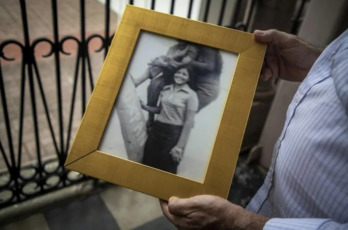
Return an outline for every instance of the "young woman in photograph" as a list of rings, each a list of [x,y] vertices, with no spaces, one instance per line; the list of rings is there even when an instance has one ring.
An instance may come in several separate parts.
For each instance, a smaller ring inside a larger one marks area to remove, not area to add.
[[[149,62],[148,65],[149,66],[141,76],[137,78],[132,78],[136,88],[137,87],[148,79],[150,79],[150,82],[147,88],[147,105],[152,107],[157,105],[158,99],[161,91],[165,85],[173,84],[173,74],[180,68],[185,66],[197,57],[197,48],[193,44],[183,41],[181,41],[176,44],[170,47],[166,55],[159,56]],[[148,131],[152,128],[154,120],[154,114],[150,112],[149,113],[147,124]]]
[[[194,123],[194,118],[198,108],[198,100],[196,92],[191,89],[188,84],[190,78],[190,74],[188,68],[181,68],[175,72],[173,78],[174,83],[164,87],[160,94],[158,107],[149,106],[141,101],[142,108],[148,112],[157,114],[154,126],[148,134],[147,140],[145,144],[143,160],[142,163],[150,166],[176,174],[177,172],[177,167],[183,156],[184,149],[186,145],[189,135]]]

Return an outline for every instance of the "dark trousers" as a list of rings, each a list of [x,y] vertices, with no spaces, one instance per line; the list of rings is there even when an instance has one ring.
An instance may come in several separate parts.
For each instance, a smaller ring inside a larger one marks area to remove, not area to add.
[[[172,148],[176,145],[179,139],[182,130],[182,126],[172,125],[163,123],[156,121],[152,129],[148,134],[148,138],[145,144],[144,152],[143,161],[142,163],[162,170],[176,174],[177,170],[178,162],[175,162],[172,157],[169,153]]]

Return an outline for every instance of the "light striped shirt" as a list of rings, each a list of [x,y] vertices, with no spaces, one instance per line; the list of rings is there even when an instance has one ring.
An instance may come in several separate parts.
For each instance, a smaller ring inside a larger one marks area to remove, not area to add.
[[[284,128],[275,146],[272,163],[263,185],[248,205],[247,209],[272,218],[266,224],[264,229],[348,229],[348,29],[343,34],[328,46],[314,64],[308,75],[300,85],[288,109]]]

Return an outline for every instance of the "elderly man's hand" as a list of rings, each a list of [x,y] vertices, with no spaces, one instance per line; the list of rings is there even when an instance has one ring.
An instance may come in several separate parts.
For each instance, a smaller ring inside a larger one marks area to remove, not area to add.
[[[267,48],[264,65],[261,74],[262,79],[267,80],[273,77],[279,78],[290,81],[295,81],[299,82],[303,80],[322,51],[321,49],[316,48],[294,35],[283,32],[274,29],[262,31],[258,30],[253,31],[255,40],[261,43],[267,44]]]
[[[257,229],[262,229],[268,218],[249,212],[239,206],[235,205],[224,199],[216,196],[208,195],[201,195],[186,199],[182,199],[175,197],[171,197],[168,202],[160,200],[161,207],[164,214],[178,229],[192,230],[197,229],[250,229],[248,230]]]

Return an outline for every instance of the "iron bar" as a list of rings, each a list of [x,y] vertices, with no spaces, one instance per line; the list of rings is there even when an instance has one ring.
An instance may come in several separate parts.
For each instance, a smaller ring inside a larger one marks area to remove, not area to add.
[[[307,0],[302,0],[299,8],[295,14],[296,15],[292,20],[293,24],[291,29],[291,33],[294,34],[296,34],[298,31],[299,27],[301,23],[301,19],[300,19],[306,4]]]
[[[223,0],[222,3],[220,10],[219,18],[218,22],[218,26],[219,25],[221,26],[223,21],[225,9],[226,7],[226,0]]]
[[[30,45],[30,41],[28,25],[28,20],[26,12],[26,4],[25,0],[20,1],[21,8],[24,37],[25,45],[23,56],[25,61],[23,64],[27,66],[29,82],[29,87],[31,99],[31,104],[33,119],[35,139],[36,152],[37,160],[38,166],[37,164],[38,179],[37,181],[41,191],[44,191],[42,180],[43,177],[42,172],[42,164],[41,153],[39,132],[37,114],[35,91],[33,71],[32,68],[34,57],[34,51]]]
[[[21,164],[22,146],[23,129],[23,125],[25,104],[24,102],[25,98],[25,84],[26,80],[25,76],[25,72],[24,57],[22,57],[21,74],[22,78],[21,79],[21,87],[20,94],[21,92],[20,103],[20,114],[19,125],[18,144],[18,152],[17,150],[18,158],[18,163],[17,168],[20,169]]]
[[[64,123],[62,94],[61,75],[61,66],[59,54],[61,49],[59,41],[59,36],[58,15],[57,0],[52,0],[51,4],[52,8],[52,19],[53,25],[54,53],[55,67],[56,73],[57,95],[58,120],[59,130],[59,161],[62,162],[65,160],[64,153]]]
[[[93,75],[92,70],[92,65],[90,60],[90,56],[88,52],[86,57],[87,63],[88,70],[89,76],[89,77],[91,92],[93,91],[94,87]]]
[[[74,111],[75,100],[76,98],[76,93],[78,77],[79,68],[80,64],[79,57],[77,57],[76,62],[75,74],[74,75],[73,91],[71,102],[69,118],[70,118],[69,120],[67,133],[66,146],[65,153],[67,154],[69,150],[70,146],[70,140],[72,127]],[[78,49],[81,49],[80,44]],[[77,52],[80,53],[80,51]]]
[[[155,2],[157,1],[153,0],[151,2],[151,9],[154,10],[155,8]]]
[[[236,24],[238,19],[241,6],[241,4],[242,0],[237,0],[236,4],[235,5],[233,16],[231,21],[230,26],[232,26],[232,28],[236,28]]]
[[[46,114],[46,118],[48,123],[49,129],[53,142],[54,147],[56,151],[58,158],[59,156],[59,151],[57,142],[55,136],[54,128],[53,128],[50,116],[49,110],[46,99],[44,91],[40,77],[38,67],[36,62],[34,59],[33,64],[33,65],[36,77],[36,81],[37,81],[41,97],[44,108]]]
[[[192,10],[193,4],[193,0],[190,0],[189,4],[188,15],[187,13],[187,18],[191,19]]]
[[[5,123],[7,134],[8,144],[10,153],[10,157],[12,165],[15,165],[15,159],[14,157],[15,155],[13,147],[13,141],[12,137],[10,120],[8,111],[7,107],[8,108],[7,104],[6,95],[3,78],[1,65],[1,61],[0,64],[0,92],[3,110],[4,120],[5,118]],[[1,149],[3,153],[3,155],[5,162],[9,169],[11,165],[10,164],[4,151],[2,146],[1,144]]]
[[[203,21],[206,22],[208,21],[209,10],[210,8],[211,0],[207,0],[206,7],[205,6],[205,11]]]
[[[175,0],[172,0],[171,3],[170,14],[174,14],[175,2]]]
[[[105,7],[105,28],[104,39],[103,43],[105,51],[104,54],[104,59],[106,56],[109,48],[109,44],[108,43],[110,35],[109,36],[110,30],[110,0],[106,0]]]
[[[81,32],[80,37],[81,35],[81,48],[79,53],[78,54],[81,59],[81,65],[82,63],[81,70],[81,89],[82,103],[81,101],[82,109],[82,117],[84,113],[86,108],[86,64],[84,60],[84,58],[86,55],[87,51],[87,47],[85,39],[86,34],[85,31],[85,0],[80,0],[80,26]]]
[[[245,26],[246,30],[249,28],[252,16],[252,13],[256,4],[256,0],[251,0],[251,3],[247,9],[248,9],[246,13],[247,13],[247,19],[245,23]]]
[[[0,138],[0,147],[1,155],[2,155],[5,162],[6,166],[8,170],[12,167],[11,166],[8,160],[4,149]]]

